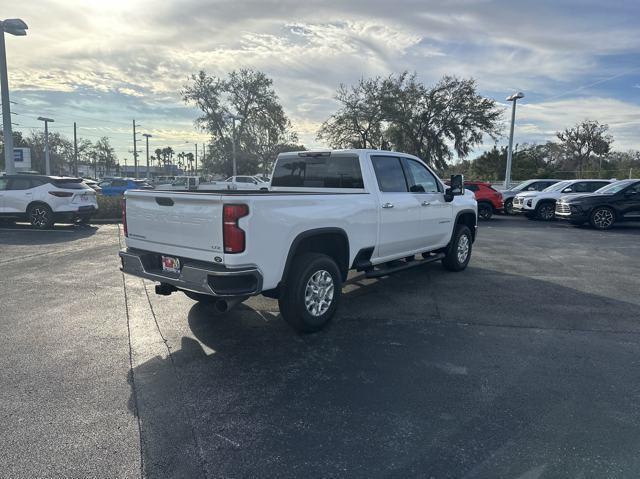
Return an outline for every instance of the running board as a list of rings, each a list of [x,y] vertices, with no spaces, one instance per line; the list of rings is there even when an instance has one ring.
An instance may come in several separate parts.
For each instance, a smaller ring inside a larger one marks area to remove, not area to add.
[[[438,253],[423,259],[410,261],[400,265],[388,267],[383,269],[372,269],[365,272],[365,277],[370,278],[376,278],[389,275],[398,272],[429,263],[441,260],[446,257],[445,253]]]

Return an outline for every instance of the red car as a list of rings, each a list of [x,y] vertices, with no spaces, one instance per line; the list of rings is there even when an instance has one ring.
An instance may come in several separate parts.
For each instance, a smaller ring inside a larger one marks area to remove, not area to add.
[[[491,218],[494,213],[501,213],[504,207],[502,194],[493,188],[489,183],[477,181],[465,181],[465,188],[474,192],[478,205],[478,216],[480,219],[487,220]]]

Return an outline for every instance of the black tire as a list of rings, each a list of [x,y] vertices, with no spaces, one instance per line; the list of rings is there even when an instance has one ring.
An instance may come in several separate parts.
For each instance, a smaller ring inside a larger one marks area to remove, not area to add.
[[[504,203],[504,210],[503,210],[505,215],[514,215],[515,211],[513,207],[513,199],[511,198],[507,199]]]
[[[470,260],[472,251],[472,235],[470,230],[466,225],[458,224],[455,230],[450,243],[447,249],[445,258],[442,259],[442,264],[447,270],[457,272],[464,270],[467,266]],[[463,253],[465,246],[462,246],[466,243],[466,253]]]
[[[318,331],[328,323],[336,312],[341,297],[342,277],[338,266],[332,258],[324,254],[312,253],[306,253],[295,258],[289,274],[285,280],[285,287],[279,299],[280,312],[285,320],[296,330],[302,333],[310,333]],[[328,275],[331,280],[329,285]]]
[[[493,214],[493,206],[487,203],[481,202],[482,203],[478,203],[478,217],[483,220],[490,220]]]
[[[34,228],[41,229],[47,229],[51,228],[54,224],[53,212],[51,208],[47,205],[43,203],[37,203],[30,206],[27,212],[28,218],[31,224]]]
[[[550,202],[544,202],[537,206],[535,211],[535,215],[537,219],[544,221],[550,221],[555,219],[555,204]]]
[[[614,209],[605,206],[594,208],[590,216],[589,222],[593,228],[600,230],[607,230],[613,227],[615,223],[616,217]]]

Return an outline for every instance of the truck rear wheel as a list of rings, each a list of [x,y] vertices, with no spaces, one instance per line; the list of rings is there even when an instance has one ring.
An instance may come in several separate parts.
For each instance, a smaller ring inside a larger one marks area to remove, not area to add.
[[[296,330],[303,333],[311,333],[319,330],[327,324],[334,315],[341,297],[342,279],[340,271],[335,261],[327,255],[315,253],[306,253],[295,259],[290,272],[285,280],[285,286],[279,301],[280,312],[285,320]]]
[[[445,258],[443,258],[442,263],[445,268],[451,271],[457,272],[465,269],[470,261],[472,249],[472,237],[470,229],[465,224],[458,224],[455,229],[449,246],[447,250]]]

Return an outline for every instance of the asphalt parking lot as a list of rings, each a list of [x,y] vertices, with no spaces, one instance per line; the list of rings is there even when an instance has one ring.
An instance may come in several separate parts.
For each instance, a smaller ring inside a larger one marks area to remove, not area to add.
[[[640,465],[640,224],[627,224],[605,233],[561,224],[541,224],[520,218],[499,217],[482,224],[469,269],[462,273],[448,273],[437,263],[379,280],[350,279],[340,312],[328,328],[310,337],[297,335],[278,316],[277,302],[254,297],[228,315],[216,317],[207,308],[180,294],[156,297],[151,284],[118,272],[119,226],[63,227],[41,233],[22,226],[0,229],[0,472],[7,477],[396,477],[471,478],[639,477]]]

